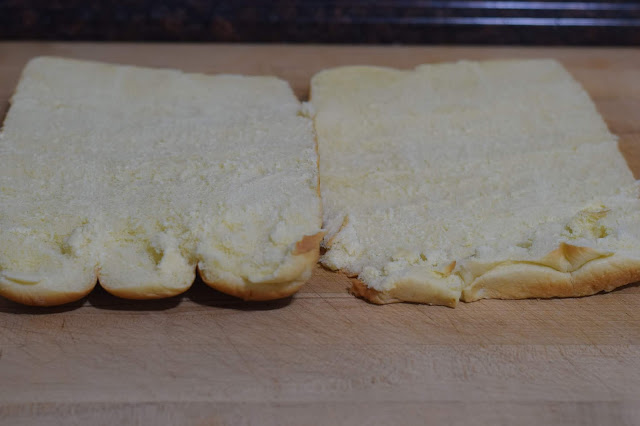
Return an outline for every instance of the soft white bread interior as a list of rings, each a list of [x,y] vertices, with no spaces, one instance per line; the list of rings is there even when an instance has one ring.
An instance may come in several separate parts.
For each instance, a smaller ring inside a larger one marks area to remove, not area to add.
[[[32,60],[25,69],[6,118],[0,141],[0,294],[25,304],[50,305],[72,301],[90,292],[98,277],[103,288],[120,297],[145,299],[171,296],[185,291],[192,283],[198,268],[204,281],[216,288],[247,299],[273,299],[294,293],[309,276],[320,252],[321,208],[318,193],[317,157],[312,122],[300,114],[300,105],[286,82],[272,77],[215,76],[43,57]]]
[[[354,278],[353,292],[377,303],[407,301],[455,306],[458,300],[471,301],[483,298],[514,298],[580,296],[608,290],[640,279],[640,204],[637,185],[613,137],[584,90],[559,63],[550,60],[466,62],[420,66],[413,71],[361,66],[338,68],[321,72],[312,78],[311,101],[319,145],[321,186],[326,234],[324,244],[328,250],[320,261],[329,268],[342,270]]]

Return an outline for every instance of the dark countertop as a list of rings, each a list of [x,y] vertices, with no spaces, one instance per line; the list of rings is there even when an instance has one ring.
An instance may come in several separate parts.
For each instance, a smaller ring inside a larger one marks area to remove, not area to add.
[[[545,1],[414,0],[380,1],[357,0],[255,1],[152,0],[92,1],[0,0],[0,39],[10,40],[27,39],[37,40],[186,41],[293,42],[316,43],[423,43],[593,45],[640,45],[640,1],[565,0]]]

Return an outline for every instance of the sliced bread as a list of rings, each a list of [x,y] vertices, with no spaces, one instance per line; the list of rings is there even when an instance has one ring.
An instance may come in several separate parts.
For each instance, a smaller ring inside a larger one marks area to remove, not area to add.
[[[321,72],[312,78],[311,103],[319,145],[321,190],[324,208],[326,254],[320,260],[326,266],[353,276],[353,292],[375,303],[405,301],[455,306],[459,300],[472,301],[484,298],[541,298],[589,295],[640,280],[640,204],[637,184],[609,130],[584,90],[557,61],[547,60],[511,61],[465,62],[419,66],[411,71],[365,66],[342,67]]]
[[[294,293],[309,277],[319,254],[321,208],[318,193],[317,156],[311,120],[300,115],[300,105],[286,81],[271,77],[215,76],[45,57],[33,59],[24,70],[0,137],[0,295],[30,305],[54,305],[78,299],[92,290],[97,278],[106,290],[119,297],[142,299],[168,297],[189,289],[198,268],[204,282],[224,292],[247,299],[260,300],[283,297]]]

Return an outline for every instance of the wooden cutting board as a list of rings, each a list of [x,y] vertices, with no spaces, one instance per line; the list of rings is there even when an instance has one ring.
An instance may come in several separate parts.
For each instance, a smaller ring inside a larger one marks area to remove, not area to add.
[[[245,303],[213,291],[198,281],[185,295],[165,300],[141,302],[120,300],[97,288],[88,298],[69,306],[45,309],[23,307],[0,299],[0,424],[275,424],[491,424],[640,424],[640,286],[631,285],[608,294],[564,300],[482,301],[451,308],[405,304],[374,306],[348,295],[346,278],[318,267],[310,283],[291,299],[266,303]],[[620,136],[620,147],[636,176],[640,178],[640,49],[407,47],[355,47],[247,45],[0,43],[0,117],[26,60],[37,55],[53,55],[217,73],[275,74],[289,81],[302,99],[307,97],[309,76],[323,68],[346,64],[372,64],[408,67],[421,63],[466,59],[548,57],[558,58],[589,91],[613,132]]]

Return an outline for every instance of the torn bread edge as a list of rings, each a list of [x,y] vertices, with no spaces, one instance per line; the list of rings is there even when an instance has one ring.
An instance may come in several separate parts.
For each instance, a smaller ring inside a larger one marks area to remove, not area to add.
[[[561,242],[559,247],[538,261],[523,261],[513,260],[496,262],[477,275],[471,275],[466,271],[458,270],[454,272],[460,276],[464,284],[460,292],[438,285],[437,280],[411,278],[398,281],[392,288],[382,291],[368,287],[364,281],[351,277],[352,285],[351,292],[356,296],[375,304],[406,302],[425,303],[455,307],[458,301],[471,302],[483,299],[559,298],[588,296],[602,292],[609,292],[619,287],[640,281],[640,260],[613,253],[603,253],[588,247],[580,247]]]

